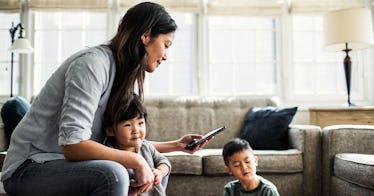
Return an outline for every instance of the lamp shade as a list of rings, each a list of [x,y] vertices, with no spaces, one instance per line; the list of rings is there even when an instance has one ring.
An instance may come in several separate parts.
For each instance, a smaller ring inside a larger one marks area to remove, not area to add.
[[[357,50],[367,48],[374,44],[373,36],[372,23],[371,11],[366,8],[353,8],[351,9],[346,9],[334,11],[325,14],[324,19],[324,44],[326,49],[332,51],[340,51],[346,48],[346,42],[349,49]]]
[[[34,51],[28,39],[22,37],[17,39],[16,39],[13,44],[9,49],[9,51],[17,53],[32,53]]]

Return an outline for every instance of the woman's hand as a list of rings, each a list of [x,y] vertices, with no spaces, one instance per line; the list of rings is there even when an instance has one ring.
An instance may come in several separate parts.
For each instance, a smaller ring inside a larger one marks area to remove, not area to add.
[[[129,190],[129,194],[138,194],[142,193],[147,192],[152,188],[154,180],[154,175],[152,171],[152,170],[144,159],[144,158],[141,157],[141,161],[137,168],[134,168],[135,171],[136,181],[134,181],[130,182],[131,189]]]
[[[159,152],[164,153],[176,151],[181,151],[186,152],[192,154],[197,151],[204,147],[213,137],[209,139],[203,143],[191,150],[188,150],[184,148],[191,142],[195,140],[198,140],[203,138],[203,135],[193,134],[188,134],[183,136],[180,139],[172,141],[160,142],[158,142],[152,141],[152,143]]]
[[[192,134],[189,134],[185,135],[177,141],[177,148],[181,149],[179,150],[185,152],[192,154],[201,149],[209,142],[212,138],[195,147],[195,148],[191,150],[185,149],[185,148],[189,143],[193,141],[202,139],[203,137],[202,135]]]

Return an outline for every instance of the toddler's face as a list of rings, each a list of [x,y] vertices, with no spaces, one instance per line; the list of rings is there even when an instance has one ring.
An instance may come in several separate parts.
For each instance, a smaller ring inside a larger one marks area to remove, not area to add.
[[[229,158],[229,163],[227,167],[226,165],[226,170],[231,173],[240,181],[244,181],[249,180],[255,177],[256,175],[256,169],[258,161],[258,160],[257,156],[255,156],[248,150],[242,150],[242,151],[235,153],[230,157]]]
[[[132,151],[141,145],[143,140],[144,140],[146,132],[146,125],[145,120],[144,118],[139,116],[139,117],[128,120],[123,121],[117,125],[117,129],[114,134],[116,138],[117,142],[117,147],[123,150],[130,150]]]

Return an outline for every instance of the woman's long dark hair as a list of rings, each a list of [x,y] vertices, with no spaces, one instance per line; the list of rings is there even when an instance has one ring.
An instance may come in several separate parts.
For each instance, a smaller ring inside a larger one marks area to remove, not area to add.
[[[151,30],[151,38],[153,39],[162,34],[167,34],[176,31],[177,27],[175,22],[164,8],[164,7],[158,4],[149,2],[143,2],[130,8],[123,17],[118,29],[117,34],[112,38],[108,44],[113,53],[116,65],[116,73],[110,97],[107,106],[105,114],[114,119],[118,119],[119,111],[117,111],[119,104],[125,104],[125,108],[129,107],[130,100],[129,98],[133,95],[136,81],[138,85],[138,93],[142,101],[143,99],[143,85],[145,77],[145,72],[147,64],[146,53],[141,37],[146,31]]]

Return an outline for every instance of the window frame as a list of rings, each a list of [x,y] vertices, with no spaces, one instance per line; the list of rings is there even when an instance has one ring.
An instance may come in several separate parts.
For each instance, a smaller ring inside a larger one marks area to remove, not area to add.
[[[317,106],[341,105],[346,101],[346,95],[334,97],[328,95],[317,97],[311,97],[307,95],[299,96],[294,93],[294,89],[290,87],[294,80],[294,75],[290,74],[294,70],[293,66],[292,33],[291,13],[284,10],[278,20],[276,39],[277,62],[276,73],[277,82],[275,88],[274,96],[278,97],[283,105]],[[206,77],[206,73],[211,69],[207,57],[209,53],[209,44],[208,24],[207,20],[208,14],[202,9],[196,13],[196,26],[195,30],[196,36],[194,52],[196,56],[195,62],[195,67],[193,68],[192,95],[201,96],[211,96],[209,84],[210,78]],[[370,66],[374,61],[374,51],[372,48],[361,51],[364,56],[362,62],[364,65],[362,90],[363,94],[359,99],[352,97],[352,102],[361,105],[370,105],[374,104],[374,91],[371,87],[374,82],[374,67]],[[30,83],[33,83],[33,77],[34,67],[32,62],[34,62],[33,55],[20,55],[19,62],[26,65],[20,67],[20,78],[21,84],[19,87],[19,94],[27,98],[31,99],[34,86]],[[21,22],[25,27],[27,36],[33,44],[33,26],[34,28],[33,18],[27,6],[20,14]],[[120,21],[119,13],[124,13],[117,8],[113,7],[108,18],[108,34],[113,35],[116,30],[119,19]],[[250,95],[256,97],[267,97],[273,95]],[[4,100],[8,97],[0,95],[0,99]],[[164,96],[162,95],[146,95],[149,96]]]

